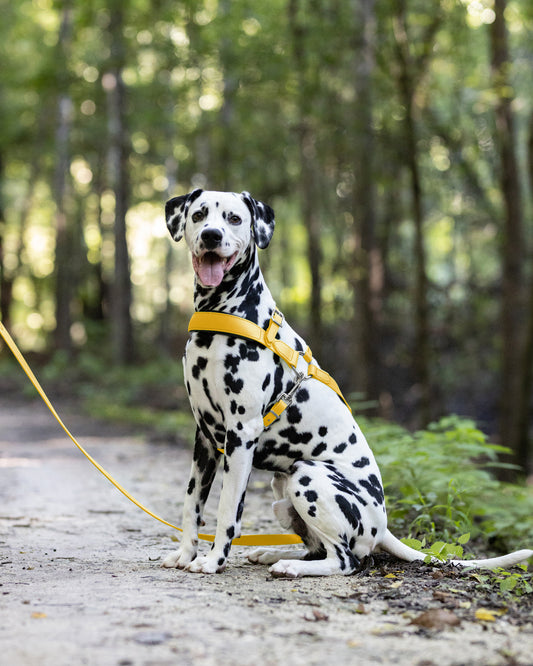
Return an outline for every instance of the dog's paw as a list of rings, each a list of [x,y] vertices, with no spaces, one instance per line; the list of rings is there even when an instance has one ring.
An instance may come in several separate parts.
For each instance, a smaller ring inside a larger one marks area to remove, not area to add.
[[[269,549],[259,548],[250,552],[247,557],[250,562],[256,564],[272,564],[276,563],[280,559],[280,555],[278,549]]]
[[[296,578],[301,575],[300,566],[300,562],[292,560],[280,560],[270,567],[269,572],[275,577],[279,577]]]
[[[208,557],[210,556],[200,556],[195,559],[185,567],[187,571],[194,573],[204,573],[209,574],[220,573],[226,568],[226,561],[225,559],[221,565],[219,559]]]
[[[182,547],[176,551],[171,552],[170,554],[166,556],[161,565],[164,568],[176,568],[183,569],[194,560],[197,551],[193,548],[186,548]]]

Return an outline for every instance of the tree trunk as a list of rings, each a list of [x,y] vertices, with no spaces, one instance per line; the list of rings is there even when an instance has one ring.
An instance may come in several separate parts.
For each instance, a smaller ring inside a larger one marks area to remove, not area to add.
[[[289,0],[288,9],[295,69],[298,82],[298,97],[299,119],[297,130],[301,173],[301,206],[304,224],[307,231],[307,253],[311,279],[310,320],[309,321],[310,329],[308,337],[315,354],[320,357],[323,336],[321,263],[322,259],[320,222],[319,217],[319,190],[316,175],[316,140],[311,120],[312,88],[308,83],[304,41],[305,29],[298,19],[299,0]]]
[[[380,252],[376,240],[375,181],[374,162],[375,140],[372,120],[373,110],[373,98],[372,89],[375,64],[375,0],[355,0],[353,7],[357,38],[354,59],[355,101],[353,115],[354,125],[353,160],[355,178],[353,210],[357,238],[354,262],[356,277],[354,293],[355,299],[355,311],[354,334],[357,338],[357,351],[352,356],[357,365],[352,373],[355,381],[354,388],[364,393],[367,398],[374,399],[378,398],[378,346],[379,342],[378,321],[381,309],[382,267]]]
[[[10,311],[12,299],[12,282],[8,277],[5,266],[4,241],[6,230],[6,222],[4,212],[3,198],[1,198],[4,174],[3,161],[3,157],[0,153],[0,319],[6,327],[10,328]]]
[[[72,348],[70,331],[71,325],[71,302],[73,291],[73,271],[71,245],[71,231],[66,206],[67,177],[70,163],[69,144],[72,116],[72,102],[68,93],[67,74],[62,69],[58,77],[58,87],[60,91],[57,104],[57,119],[55,141],[55,153],[56,159],[53,190],[56,207],[56,245],[55,254],[56,306],[55,311],[56,325],[54,340],[56,349],[70,352]],[[59,67],[63,67],[67,61],[72,28],[72,11],[70,3],[66,2],[64,6],[58,41]]]
[[[533,278],[530,278],[526,332],[521,361],[520,389],[518,408],[518,439],[516,452],[517,462],[529,476],[533,473],[531,458],[530,424],[531,420],[531,403],[533,384]],[[530,187],[530,191],[533,192],[533,113],[530,118],[528,151],[528,171]]]
[[[102,81],[107,97],[109,142],[108,155],[108,179],[115,196],[115,212],[114,235],[115,248],[114,271],[111,300],[112,345],[114,361],[118,364],[125,364],[134,358],[132,322],[130,310],[132,299],[132,292],[129,265],[129,257],[126,234],[126,216],[129,206],[129,139],[126,118],[126,93],[122,73],[125,63],[125,52],[122,34],[124,21],[122,4],[117,0],[110,12],[109,30],[111,39],[110,69],[104,75]]]
[[[518,459],[519,440],[518,405],[520,392],[522,333],[522,317],[524,302],[522,267],[524,242],[523,226],[522,197],[516,147],[515,131],[509,77],[510,62],[504,13],[506,8],[506,0],[494,0],[495,19],[491,27],[491,57],[493,84],[497,99],[495,112],[497,138],[500,161],[501,189],[504,207],[502,255],[501,329],[502,339],[500,423],[500,439],[502,444],[511,448],[515,454],[515,463],[524,464]]]
[[[429,369],[429,343],[428,286],[424,237],[424,224],[422,202],[422,187],[418,161],[415,96],[416,88],[416,77],[421,71],[422,61],[417,67],[411,56],[407,27],[407,20],[405,2],[401,1],[399,5],[395,26],[395,32],[400,66],[399,83],[400,92],[405,111],[404,132],[406,165],[410,175],[413,219],[415,230],[414,255],[414,304],[415,310],[414,319],[415,331],[413,368],[419,395],[419,406],[418,410],[420,425],[426,425],[431,417],[431,395]],[[428,39],[423,43],[427,45]]]

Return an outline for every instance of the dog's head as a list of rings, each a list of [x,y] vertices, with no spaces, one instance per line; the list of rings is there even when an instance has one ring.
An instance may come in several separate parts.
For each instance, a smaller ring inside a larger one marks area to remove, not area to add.
[[[250,245],[254,243],[262,249],[268,246],[274,230],[274,211],[267,205],[252,198],[248,192],[236,193],[228,192],[206,191],[198,189],[188,194],[176,197],[168,201],[165,207],[166,223],[172,238],[177,241],[184,237],[191,252],[194,270],[202,285],[206,287],[215,287],[219,285],[227,272],[245,255]]]

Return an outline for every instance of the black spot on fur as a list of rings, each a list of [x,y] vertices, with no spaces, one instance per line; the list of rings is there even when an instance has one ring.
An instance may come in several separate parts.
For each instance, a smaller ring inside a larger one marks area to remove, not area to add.
[[[349,438],[349,442],[352,444],[358,443],[357,442],[357,437],[355,433],[352,433]]]
[[[313,436],[311,432],[299,432],[293,425],[279,432],[281,437],[285,438],[292,444],[306,444],[311,440]]]
[[[187,490],[187,494],[191,495],[193,492],[196,484],[196,480],[194,477],[190,479]]]
[[[372,527],[371,532],[371,533],[374,538],[377,534],[377,529],[376,527]]]
[[[209,349],[213,341],[214,337],[214,333],[207,331],[199,331],[195,333],[195,344],[199,347]]]
[[[234,378],[229,372],[224,375],[224,383],[230,392],[238,394],[242,391],[244,385],[244,381],[238,378]]]
[[[299,483],[304,486],[308,486],[311,481],[311,478],[308,476],[304,476],[299,479]]]
[[[323,442],[322,442],[316,446],[311,453],[312,457],[317,457],[327,450],[327,444]]]
[[[227,354],[224,360],[224,367],[231,372],[235,374],[237,373],[238,369],[241,359],[237,356]]]
[[[375,499],[378,504],[383,504],[384,500],[384,495],[383,490],[379,481],[376,475],[372,474],[368,476],[368,480],[361,480],[360,485],[364,487],[371,496]]]
[[[289,423],[291,423],[295,424],[300,422],[302,418],[302,416],[300,410],[294,405],[292,405],[288,408],[287,413],[287,418]]]
[[[236,518],[238,522],[240,522],[242,515],[244,507],[245,496],[245,492],[244,491],[239,502],[238,508],[237,510],[237,514]]]
[[[296,401],[299,403],[305,402],[309,400],[309,393],[306,389],[302,388],[296,392]]]
[[[318,431],[319,436],[324,437],[325,437],[328,431],[328,428],[324,426],[321,426]]]
[[[346,443],[342,443],[334,447],[334,452],[338,454],[342,453],[345,449],[346,449],[347,445]]]
[[[335,496],[335,500],[341,511],[351,526],[354,530],[358,528],[361,517],[360,512],[358,508],[355,504],[351,503],[342,495],[339,494]]]
[[[304,495],[306,498],[310,503],[315,502],[318,498],[318,494],[313,490],[308,490],[306,491],[305,491]]]
[[[262,385],[262,390],[265,391],[269,384],[271,380],[271,376],[270,373],[268,373],[265,378]]]
[[[352,463],[352,466],[356,468],[362,468],[367,466],[370,464],[370,460],[366,457],[361,457],[360,459]]]
[[[227,529],[227,536],[229,539],[233,539],[235,535],[235,530],[234,526],[232,526]]]
[[[231,456],[234,451],[237,447],[242,445],[242,441],[238,435],[232,430],[228,430],[226,434],[225,448],[225,452],[226,456]]]

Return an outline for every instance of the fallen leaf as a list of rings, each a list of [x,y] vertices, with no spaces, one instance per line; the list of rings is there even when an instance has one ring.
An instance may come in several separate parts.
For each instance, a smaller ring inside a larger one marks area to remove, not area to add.
[[[387,574],[383,577],[390,579],[394,579],[398,577],[395,574],[391,573]]]
[[[411,621],[411,624],[432,629],[442,630],[448,627],[460,625],[461,621],[459,617],[456,614],[449,610],[443,609],[432,609],[427,611],[426,611]]]
[[[403,581],[399,580],[391,584],[391,589],[396,589],[400,587],[403,583]]]
[[[475,611],[475,616],[477,620],[481,621],[494,622],[496,618],[508,612],[504,609],[492,609],[480,608]]]
[[[321,611],[314,608],[312,612],[313,616],[311,617],[307,616],[303,616],[303,619],[307,621],[315,622],[322,621],[327,621],[329,620],[329,616],[325,614]]]
[[[355,640],[350,640],[348,641],[347,642],[347,646],[351,648],[357,647],[361,645],[362,644],[361,641]]]
[[[33,612],[31,616],[34,619],[42,619],[47,617],[46,613],[37,612]]]

